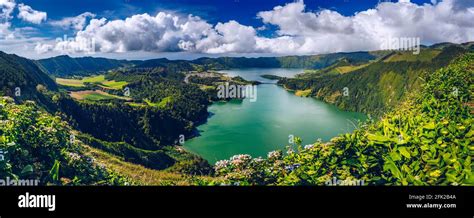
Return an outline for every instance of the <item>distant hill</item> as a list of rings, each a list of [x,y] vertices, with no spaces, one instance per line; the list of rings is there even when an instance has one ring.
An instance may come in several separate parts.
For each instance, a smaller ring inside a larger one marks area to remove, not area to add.
[[[16,55],[4,53],[0,51],[0,96],[9,96],[13,97],[17,100],[38,100],[39,96],[37,91],[40,87],[37,85],[41,85],[46,88],[53,91],[57,90],[56,83],[42,70],[38,66],[34,61]],[[17,87],[20,92],[18,93],[15,92]],[[20,96],[16,96],[15,94],[20,94]]]
[[[144,61],[139,63],[135,65],[135,68],[166,68],[166,71],[170,73],[177,73],[185,71],[191,71],[195,70],[195,67],[193,63],[189,61],[181,60],[169,60],[165,58],[161,58],[159,59],[153,59]]]
[[[205,67],[206,68],[224,69],[237,68],[294,68],[317,69],[326,67],[334,63],[343,58],[345,58],[354,62],[365,62],[379,58],[384,52],[351,52],[349,53],[337,53],[317,55],[303,56],[266,57],[253,58],[237,57],[204,58],[202,58],[192,61],[194,63]]]
[[[236,68],[294,68],[317,69],[323,68],[332,65],[341,59],[345,59],[352,63],[363,63],[377,59],[387,54],[387,51],[376,51],[374,52],[356,52],[301,56],[267,57],[250,58],[242,57],[200,58],[192,61],[182,60],[170,60],[165,58],[153,59],[142,61],[131,61],[89,57],[73,58],[66,55],[43,59],[37,61],[42,68],[51,75],[59,77],[82,76],[87,76],[92,74],[96,74],[101,71],[106,71],[122,67],[133,68],[165,68],[168,73],[176,73],[190,71],[220,70]]]
[[[116,68],[122,67],[133,66],[141,61],[135,61],[119,60],[103,58],[85,57],[75,58],[65,55],[44,59],[36,61],[51,75],[59,77],[66,77],[75,75],[84,76],[95,74],[101,71],[105,71]]]
[[[190,71],[220,70],[236,68],[290,68],[321,69],[330,66],[343,59],[347,60],[352,65],[359,65],[382,58],[390,53],[390,51],[363,51],[359,52],[345,52],[315,55],[297,56],[269,57],[256,57],[258,58],[236,57],[200,58],[192,61],[182,60],[170,60],[165,58],[153,59],[142,61],[134,61],[110,59],[106,58],[85,57],[75,58],[65,55],[39,60],[37,62],[41,68],[49,74],[57,77],[86,76],[100,72],[123,67],[132,68],[166,68],[168,72],[172,73]],[[436,49],[440,50],[446,47],[456,46],[472,50],[474,47],[473,41],[461,44],[447,43],[440,43],[429,46],[421,46],[422,49]]]
[[[230,57],[208,58],[200,58],[192,61],[178,60],[169,60],[165,58],[147,60],[136,65],[135,68],[154,68],[159,67],[166,68],[168,72],[176,72],[196,70],[200,71],[205,70],[220,70],[236,68],[294,68],[317,69],[323,68],[335,63],[336,62],[341,59],[346,59],[352,63],[363,63],[377,59],[387,54],[387,52],[352,52],[350,53],[336,53],[319,55],[301,56],[268,57],[249,58],[245,57]]]
[[[397,105],[410,93],[419,89],[422,82],[420,78],[425,72],[432,72],[440,68],[448,65],[452,60],[469,51],[464,46],[454,45],[447,45],[443,46],[435,46],[436,49],[430,48],[422,49],[420,54],[416,55],[409,51],[394,51],[377,61],[371,63],[358,69],[347,62],[347,60],[343,59],[336,63],[313,73],[307,73],[292,79],[282,79],[278,83],[288,89],[297,90],[311,90],[311,96],[325,101],[334,104],[340,108],[348,110],[374,114],[381,114],[385,111]],[[354,69],[348,72],[341,72],[341,66]],[[340,71],[335,72],[336,68]],[[346,89],[346,95],[343,94]]]

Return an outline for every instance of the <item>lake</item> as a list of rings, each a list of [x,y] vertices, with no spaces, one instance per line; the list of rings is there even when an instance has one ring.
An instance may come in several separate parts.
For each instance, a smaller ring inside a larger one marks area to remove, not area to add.
[[[304,145],[312,143],[319,139],[326,141],[339,134],[354,131],[359,120],[366,120],[366,115],[359,113],[342,111],[334,106],[312,98],[299,97],[274,84],[260,84],[257,89],[257,100],[251,103],[248,99],[214,103],[208,108],[211,115],[205,124],[198,126],[199,136],[186,141],[184,146],[186,150],[201,156],[212,164],[219,160],[227,159],[236,154],[249,154],[255,157],[266,157],[267,153],[274,150],[284,150],[289,141],[290,135],[301,137]],[[231,76],[240,76],[247,80],[253,80],[268,83],[277,82],[260,77],[260,75],[269,74],[287,77],[291,77],[304,71],[300,69],[282,69],[244,69],[220,71]]]

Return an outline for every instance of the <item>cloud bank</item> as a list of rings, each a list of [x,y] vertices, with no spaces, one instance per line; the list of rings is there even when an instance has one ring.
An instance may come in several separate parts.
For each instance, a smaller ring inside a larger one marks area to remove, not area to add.
[[[186,16],[170,13],[160,12],[154,16],[147,14],[138,14],[122,20],[91,19],[88,25],[84,27],[85,19],[77,24],[67,24],[77,27],[78,31],[74,40],[63,42],[59,45],[63,48],[65,43],[72,47],[79,48],[78,43],[94,40],[96,52],[125,52],[136,51],[159,52],[173,52],[182,51],[196,53],[218,54],[229,53],[264,53],[287,54],[311,54],[346,51],[377,50],[388,38],[407,37],[419,37],[423,43],[428,44],[447,41],[458,43],[474,40],[474,5],[473,1],[455,0],[434,1],[430,4],[419,5],[412,3],[408,0],[402,0],[398,2],[385,2],[378,4],[375,8],[359,12],[351,16],[345,16],[335,11],[326,9],[314,12],[306,10],[305,3],[302,0],[275,7],[271,10],[259,12],[257,16],[265,26],[277,27],[276,36],[272,37],[264,37],[259,34],[259,30],[264,28],[243,25],[233,20],[213,25],[196,16],[190,15]],[[60,50],[57,46],[37,45],[37,52],[47,52],[53,50]]]

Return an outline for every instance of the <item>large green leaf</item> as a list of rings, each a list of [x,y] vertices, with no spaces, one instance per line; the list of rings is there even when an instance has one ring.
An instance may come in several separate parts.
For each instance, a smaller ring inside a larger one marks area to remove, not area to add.
[[[60,161],[56,160],[55,161],[55,162],[49,173],[52,179],[56,181],[60,180],[59,179],[59,173]]]
[[[400,171],[397,166],[391,158],[385,158],[386,161],[383,168],[384,168],[384,171],[390,171],[393,176],[398,179],[402,179],[402,175]]]
[[[407,158],[410,158],[411,157],[410,153],[406,147],[398,147],[398,152],[399,150],[400,154]]]

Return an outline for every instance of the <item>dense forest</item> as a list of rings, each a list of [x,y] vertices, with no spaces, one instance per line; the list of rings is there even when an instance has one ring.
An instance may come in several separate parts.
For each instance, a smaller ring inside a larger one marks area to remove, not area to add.
[[[44,69],[48,73],[55,76],[84,76],[94,74],[100,71],[105,71],[121,67],[132,66],[138,62],[136,61],[116,60],[112,59],[87,57],[73,58],[66,55],[56,57],[38,60],[38,65]]]
[[[35,100],[39,98],[37,89],[39,89],[39,85],[50,90],[57,90],[57,86],[55,82],[31,60],[14,55],[7,54],[3,52],[0,52],[0,94],[4,96],[14,96],[24,100],[28,99]]]

